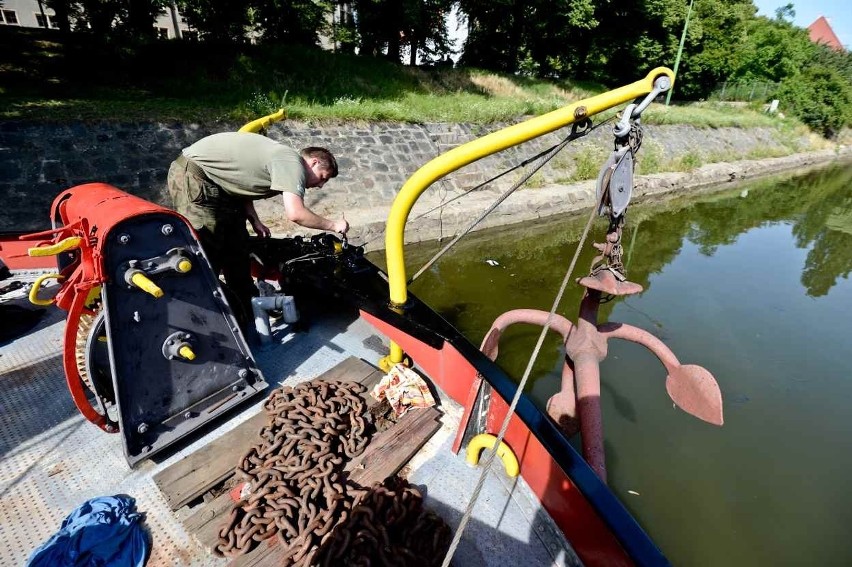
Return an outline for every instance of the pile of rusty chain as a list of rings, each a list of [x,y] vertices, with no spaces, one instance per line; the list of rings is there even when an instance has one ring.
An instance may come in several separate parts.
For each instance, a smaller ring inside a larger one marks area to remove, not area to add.
[[[364,493],[347,487],[342,455],[351,458],[361,453],[369,440],[366,405],[359,395],[367,389],[358,383],[343,381],[315,381],[275,390],[263,406],[270,418],[268,425],[260,430],[261,441],[252,447],[241,459],[237,469],[237,476],[248,484],[247,497],[233,507],[226,523],[219,533],[219,542],[215,548],[217,554],[234,557],[248,552],[259,543],[277,534],[284,546],[285,565],[309,565],[331,533],[331,529],[346,516],[356,497]]]
[[[406,481],[397,476],[381,484],[377,484],[356,501],[346,522],[337,527],[321,554],[320,564],[324,567],[341,565],[352,566],[383,565],[389,567],[429,567],[441,565],[449,546],[452,534],[448,526],[439,516],[423,508],[423,498],[420,492]]]

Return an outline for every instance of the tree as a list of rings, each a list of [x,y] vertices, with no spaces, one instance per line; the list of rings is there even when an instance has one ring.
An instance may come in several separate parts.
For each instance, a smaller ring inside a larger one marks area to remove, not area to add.
[[[736,46],[736,63],[728,78],[748,81],[763,80],[778,82],[787,77],[798,73],[814,56],[817,46],[810,41],[806,31],[793,25],[782,18],[771,20],[762,16],[751,19],[747,24],[745,36],[741,44]]]
[[[514,72],[518,69],[521,47],[523,40],[523,29],[526,3],[519,0],[459,0],[459,9],[466,17],[468,24],[468,33],[460,63],[467,66],[472,66],[499,71]]]
[[[829,138],[834,137],[843,125],[852,123],[852,88],[847,80],[836,71],[821,64],[813,64],[801,73],[785,77],[779,90],[778,96],[784,106],[810,127]]]
[[[357,26],[361,41],[361,54],[377,56],[384,53],[386,58],[395,62],[400,62],[403,48],[409,48],[410,63],[416,62],[418,50],[430,56],[448,54],[452,51],[446,26],[446,17],[452,5],[452,0],[356,0],[355,5]]]
[[[331,15],[332,4],[324,2],[316,2],[312,0],[255,0],[252,4],[253,10],[252,18],[254,26],[264,40],[306,45],[317,45],[319,38],[319,33],[329,31],[326,27],[326,17]]]
[[[425,59],[440,58],[452,52],[452,47],[447,27],[447,17],[455,0],[419,0],[414,2],[404,3],[406,7],[405,20],[405,27],[402,38],[409,51],[409,64],[414,66],[417,62],[418,54],[422,53]]]
[[[332,10],[332,21],[331,38],[335,52],[354,54],[359,44],[360,38],[355,19],[355,11],[351,0],[336,0]]]
[[[245,41],[246,31],[249,24],[249,17],[248,6],[240,2],[231,2],[227,0],[180,0],[176,3],[188,24],[197,31],[200,39],[204,40],[229,41],[241,43]]]
[[[171,3],[167,0],[128,0],[126,3],[127,7],[126,16],[118,27],[134,39],[150,38],[154,36],[154,24],[158,15]]]
[[[53,10],[55,15],[54,20],[61,34],[66,34],[70,33],[71,29],[72,1],[68,0],[45,0],[45,5],[49,8]]]
[[[687,3],[668,0],[642,0],[635,2],[605,2],[600,5],[596,13],[601,22],[591,35],[592,47],[587,63],[589,76],[603,83],[621,83],[634,80],[638,74],[662,64],[673,62],[679,36],[686,14]]]
[[[751,0],[696,0],[694,4],[694,12],[688,32],[680,67],[677,87],[679,95],[689,99],[699,98],[708,96],[719,82],[731,76],[741,56],[740,47],[747,36],[748,23],[755,17],[756,9]]]
[[[796,12],[793,3],[789,3],[785,5],[775,9],[775,17],[776,21],[782,22],[791,23],[795,20]]]
[[[592,45],[593,34],[598,32],[600,22],[597,10],[599,2],[592,0],[561,0],[554,2],[535,2],[531,7],[531,20],[524,28],[524,51],[528,53],[529,63],[533,66],[524,70],[534,70],[537,75],[542,76],[563,77],[572,74],[585,74],[585,67],[588,56],[588,47]]]

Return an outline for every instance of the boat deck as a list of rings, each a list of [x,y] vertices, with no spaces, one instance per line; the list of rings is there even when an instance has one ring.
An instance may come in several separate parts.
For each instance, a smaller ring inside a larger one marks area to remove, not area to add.
[[[22,565],[33,550],[57,531],[64,517],[85,500],[98,496],[124,494],[135,497],[137,510],[145,514],[145,524],[151,535],[152,551],[147,565],[225,565],[228,560],[212,556],[186,521],[211,501],[177,507],[154,480],[167,470],[252,420],[260,411],[265,396],[259,396],[166,451],[130,470],[125,461],[120,436],[103,433],[79,415],[68,393],[62,369],[62,336],[65,313],[49,307],[38,325],[27,334],[0,345],[0,566]],[[521,561],[527,566],[580,564],[572,549],[521,478],[511,480],[496,466],[485,485],[452,563],[459,566],[494,566]],[[363,319],[340,315],[311,321],[307,332],[290,332],[286,325],[274,329],[274,345],[254,351],[271,389],[283,384],[295,385],[318,377],[353,357],[371,363],[387,353],[387,344]],[[404,473],[409,482],[425,488],[425,506],[440,515],[451,527],[457,526],[481,471],[466,465],[463,454],[454,455],[450,449],[463,409],[439,392],[440,427],[405,466]],[[4,304],[26,305],[22,290],[0,296]],[[16,279],[30,279],[32,274],[18,272]]]

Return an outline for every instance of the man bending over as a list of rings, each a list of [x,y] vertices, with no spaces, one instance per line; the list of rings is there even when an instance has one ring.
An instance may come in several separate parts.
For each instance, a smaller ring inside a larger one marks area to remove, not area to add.
[[[171,165],[168,174],[168,188],[176,210],[188,219],[198,233],[202,245],[215,274],[223,273],[226,282],[239,300],[245,315],[251,314],[250,299],[257,293],[249,270],[247,219],[258,237],[270,237],[270,229],[259,220],[253,201],[282,194],[287,219],[304,227],[345,234],[350,227],[346,219],[330,220],[313,212],[304,205],[305,189],[313,187],[321,188],[330,179],[338,175],[338,167],[334,157],[326,148],[310,147],[298,151],[259,134],[243,132],[225,132],[210,135],[185,148]]]

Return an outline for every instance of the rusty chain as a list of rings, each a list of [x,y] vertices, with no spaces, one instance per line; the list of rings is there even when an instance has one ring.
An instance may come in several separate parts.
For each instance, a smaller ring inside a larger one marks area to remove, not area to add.
[[[441,518],[423,507],[423,497],[418,489],[399,477],[395,477],[382,484],[377,484],[356,502],[347,521],[335,530],[331,539],[321,555],[321,566],[326,567],[341,565],[381,565],[389,567],[431,567],[440,565],[448,549],[451,537],[450,529]]]
[[[621,242],[624,223],[624,215],[618,217],[611,224],[606,237],[606,242],[602,243],[593,243],[593,247],[602,253],[592,260],[591,270],[589,275],[593,276],[602,271],[607,270],[611,272],[619,282],[626,281],[626,271],[622,260],[623,254],[623,249]]]
[[[615,168],[614,163],[603,178],[604,187],[603,196],[603,210],[608,210],[610,214],[610,223],[604,243],[593,243],[594,248],[602,253],[593,259],[589,275],[594,276],[604,270],[610,271],[619,282],[623,282],[627,280],[625,267],[622,260],[623,248],[621,243],[623,230],[625,223],[624,214],[613,215],[611,209],[605,205],[608,199],[610,177]],[[616,152],[621,148],[628,147],[630,153],[634,156],[639,152],[643,138],[643,132],[641,126],[635,121],[624,136],[615,136],[614,148]]]
[[[366,404],[359,394],[366,391],[365,386],[352,382],[313,381],[296,386],[277,388],[263,406],[270,420],[260,431],[261,441],[250,448],[240,460],[236,470],[238,478],[248,484],[244,499],[233,507],[226,523],[219,532],[219,542],[215,549],[218,554],[233,557],[246,553],[263,541],[277,535],[285,545],[290,565],[308,565],[319,546],[329,537],[331,529],[350,507],[356,495],[347,487],[343,469],[344,457],[351,458],[361,453],[369,440],[370,428],[365,418]]]
[[[366,405],[360,395],[367,389],[358,383],[343,381],[312,381],[296,386],[276,389],[263,406],[270,420],[259,432],[261,441],[252,446],[240,460],[236,469],[237,477],[245,483],[241,501],[234,505],[220,532],[214,551],[219,555],[232,558],[249,552],[261,542],[276,536],[280,539],[282,565],[301,567],[317,564],[321,554],[324,558],[345,556],[354,559],[342,564],[428,565],[422,562],[400,559],[408,553],[417,556],[426,534],[431,534],[433,542],[445,541],[437,535],[450,532],[439,518],[422,511],[422,498],[415,488],[407,487],[394,491],[380,485],[367,489],[348,481],[344,468],[348,460],[360,454],[368,443],[373,429]],[[405,529],[400,528],[404,517],[420,522]],[[397,534],[416,537],[415,541],[399,540]],[[382,546],[366,547],[364,542],[378,542],[381,537]],[[386,551],[392,541],[393,554]]]

